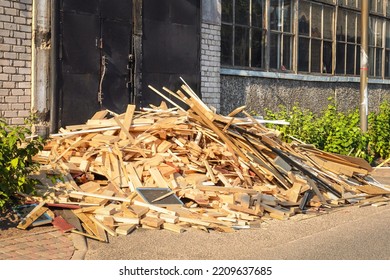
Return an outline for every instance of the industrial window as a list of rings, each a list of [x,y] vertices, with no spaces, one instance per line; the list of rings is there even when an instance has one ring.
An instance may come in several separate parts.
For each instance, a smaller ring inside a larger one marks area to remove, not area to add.
[[[345,75],[356,76],[360,75],[361,23],[361,0],[226,0],[222,0],[221,65],[229,67],[260,69],[264,71],[289,71],[295,73],[307,73],[333,75]],[[390,78],[390,0],[374,0],[370,2],[369,30],[369,76],[377,78]]]
[[[360,75],[360,42],[361,44],[360,32],[361,20],[360,13],[353,11],[343,9],[339,9],[337,21],[336,36],[337,43],[336,46],[336,74],[351,75]]]
[[[299,6],[298,31],[299,36],[298,45],[298,71],[316,73],[326,73],[331,74],[333,71],[333,41],[334,7],[312,2],[304,1],[300,1]]]
[[[270,46],[269,65],[271,69],[284,70],[292,70],[293,46],[293,1],[287,0],[270,0]]]
[[[263,67],[265,31],[263,27],[264,5],[265,0],[222,0],[221,52],[221,64],[242,67],[248,67],[261,68]]]

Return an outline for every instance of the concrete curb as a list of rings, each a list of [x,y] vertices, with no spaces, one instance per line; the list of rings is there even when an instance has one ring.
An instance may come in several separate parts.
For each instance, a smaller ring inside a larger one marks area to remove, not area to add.
[[[85,237],[82,236],[78,234],[72,233],[71,232],[70,236],[73,242],[75,249],[74,253],[71,259],[72,260],[84,260],[85,258],[85,256],[88,250],[87,243]]]

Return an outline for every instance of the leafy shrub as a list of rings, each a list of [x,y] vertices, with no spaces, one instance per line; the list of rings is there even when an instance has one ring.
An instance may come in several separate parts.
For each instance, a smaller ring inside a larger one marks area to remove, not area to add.
[[[10,200],[12,195],[17,192],[31,193],[36,182],[27,176],[39,165],[32,161],[32,157],[38,153],[43,147],[43,139],[39,137],[27,141],[26,136],[31,135],[31,132],[27,126],[9,126],[5,121],[0,119],[0,209]]]
[[[359,126],[360,122],[359,109],[346,113],[338,112],[334,101],[331,98],[328,106],[321,114],[317,115],[308,110],[301,109],[296,105],[289,111],[285,106],[280,106],[279,111],[275,113],[267,109],[265,118],[273,120],[283,119],[291,123],[288,126],[269,124],[268,127],[281,131],[283,139],[289,143],[293,136],[306,143],[315,145],[319,149],[326,151],[340,154],[357,156],[365,159],[371,163],[380,158],[384,159],[390,156],[390,105],[387,101],[381,104],[378,113],[371,113],[369,116],[369,128],[367,133],[362,133]]]

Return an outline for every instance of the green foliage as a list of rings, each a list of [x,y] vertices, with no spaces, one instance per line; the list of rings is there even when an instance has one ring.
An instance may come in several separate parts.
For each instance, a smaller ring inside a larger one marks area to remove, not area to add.
[[[317,115],[308,110],[304,110],[295,105],[290,111],[285,107],[281,106],[278,112],[273,112],[266,109],[266,119],[276,120],[283,119],[291,123],[287,126],[270,124],[268,127],[281,131],[283,139],[288,142],[294,137],[306,143],[315,145],[319,149],[326,151],[340,154],[357,156],[365,159],[371,163],[378,158],[386,159],[390,154],[390,104],[387,102],[381,104],[380,109],[378,113],[371,113],[369,117],[369,131],[366,133],[362,133],[359,127],[360,119],[359,111],[357,110],[348,113],[338,112],[334,100],[330,99],[328,106],[321,114]]]
[[[25,136],[31,135],[31,131],[25,126],[9,126],[5,121],[0,119],[0,209],[11,199],[12,194],[18,191],[26,193],[31,193],[36,182],[27,176],[39,165],[32,161],[32,157],[38,153],[43,147],[43,139],[39,137],[28,141]]]

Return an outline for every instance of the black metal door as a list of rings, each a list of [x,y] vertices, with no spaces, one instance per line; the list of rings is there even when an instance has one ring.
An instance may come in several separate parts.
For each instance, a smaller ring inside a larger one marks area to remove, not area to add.
[[[131,79],[132,73],[131,69],[132,37],[132,0],[117,0],[113,1],[107,0],[60,0],[60,12],[59,77],[60,81],[59,90],[60,94],[59,105],[59,127],[74,124],[83,123],[97,111],[103,109],[108,109],[117,113],[124,112],[132,94]]]
[[[142,96],[139,103],[140,106],[147,106],[150,104],[158,105],[162,99],[150,90],[148,84],[160,89],[165,86],[175,91],[180,88],[181,83],[180,76],[186,81],[196,93],[200,94],[200,0],[143,0],[143,36],[142,47],[143,51],[142,72]]]

